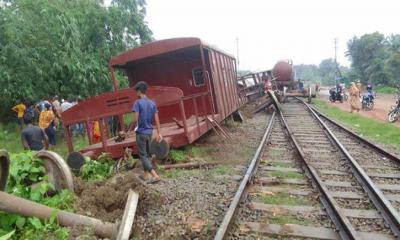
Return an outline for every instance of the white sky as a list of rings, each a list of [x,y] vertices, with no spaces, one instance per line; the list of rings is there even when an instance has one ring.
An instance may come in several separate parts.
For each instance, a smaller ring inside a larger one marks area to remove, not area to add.
[[[350,65],[345,55],[347,41],[355,35],[359,36],[363,34],[378,31],[385,34],[400,33],[400,1],[396,0],[277,0],[247,0],[243,1],[231,0],[147,0],[147,20],[156,40],[177,37],[197,37],[230,53],[236,55],[236,38],[239,37],[239,56],[240,64],[239,69],[259,70],[272,68],[276,61],[280,59],[292,59],[295,64],[319,64],[322,59],[334,57],[334,38],[338,38],[338,61],[344,65]]]

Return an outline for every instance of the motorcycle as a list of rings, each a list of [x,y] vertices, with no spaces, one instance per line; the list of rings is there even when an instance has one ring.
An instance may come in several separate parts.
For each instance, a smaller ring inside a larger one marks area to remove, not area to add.
[[[391,109],[388,114],[388,118],[389,122],[393,123],[393,122],[397,121],[397,120],[400,116],[400,94],[399,94],[397,99],[396,101],[396,105],[391,107]],[[399,87],[398,89],[400,89]]]
[[[367,110],[372,110],[374,107],[374,93],[372,92],[368,92],[364,94],[362,98],[362,109]]]
[[[333,88],[329,90],[329,95],[330,93],[329,100],[332,102],[341,101],[339,102],[343,103],[343,94],[341,90],[339,88],[338,90],[335,88]]]

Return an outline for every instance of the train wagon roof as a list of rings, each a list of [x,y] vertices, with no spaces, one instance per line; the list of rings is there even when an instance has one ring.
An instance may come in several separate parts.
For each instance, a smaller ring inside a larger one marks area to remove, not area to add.
[[[220,52],[233,58],[234,57],[206,43],[200,39],[192,37],[186,38],[177,38],[167,39],[151,42],[129,50],[113,58],[109,61],[109,65],[115,67],[122,67],[129,62],[135,61],[172,52],[187,48],[203,45],[203,47],[215,50]]]

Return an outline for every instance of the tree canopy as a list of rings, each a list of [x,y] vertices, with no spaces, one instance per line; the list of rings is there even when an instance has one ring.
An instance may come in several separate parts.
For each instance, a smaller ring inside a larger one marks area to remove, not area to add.
[[[15,103],[17,99],[31,101],[57,94],[65,97],[71,95],[92,96],[111,89],[111,82],[108,75],[107,63],[110,58],[127,49],[152,40],[152,33],[144,19],[146,13],[145,0],[113,0],[109,6],[104,6],[102,0],[34,0],[10,0],[8,4],[0,8],[0,79],[1,91],[0,98],[3,107],[0,113],[0,117],[5,115],[11,105]]]
[[[345,77],[350,69],[340,65],[336,66],[334,59],[328,58],[330,59],[325,59],[321,61],[319,65],[305,64],[295,65],[294,68],[296,72],[296,77],[301,79],[309,83],[313,83],[320,82],[325,85],[334,85],[337,77],[339,77],[342,73]],[[339,74],[338,67],[340,71]]]
[[[375,32],[370,34],[365,34],[360,37],[354,37],[347,42],[348,48],[347,55],[351,62],[351,66],[353,77],[358,79],[365,84],[367,84],[394,86],[399,83],[400,75],[400,35],[385,36],[379,32]]]

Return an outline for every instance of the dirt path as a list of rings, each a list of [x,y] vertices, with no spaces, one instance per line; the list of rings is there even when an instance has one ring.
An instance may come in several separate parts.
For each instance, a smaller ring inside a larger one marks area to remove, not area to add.
[[[377,94],[375,105],[374,109],[371,111],[364,111],[362,110],[358,113],[362,116],[378,120],[384,122],[388,122],[388,113],[391,106],[395,104],[397,96],[394,94]],[[326,89],[322,89],[320,93],[319,92],[319,97],[322,101],[323,100],[330,104],[328,105],[339,107],[341,110],[346,111],[350,111],[350,104],[349,102],[339,103],[341,102],[331,103],[329,100],[329,91]],[[400,122],[398,121],[394,124],[399,127],[400,127]]]

